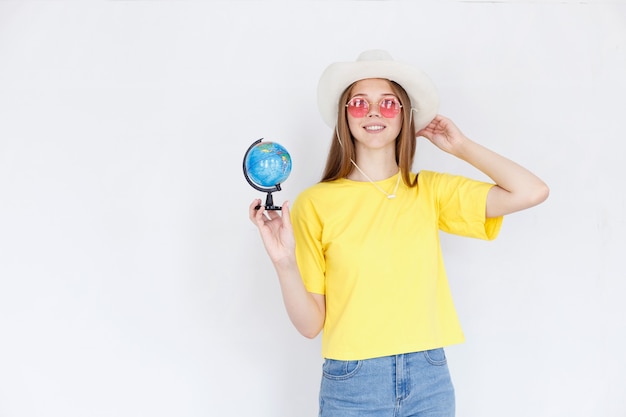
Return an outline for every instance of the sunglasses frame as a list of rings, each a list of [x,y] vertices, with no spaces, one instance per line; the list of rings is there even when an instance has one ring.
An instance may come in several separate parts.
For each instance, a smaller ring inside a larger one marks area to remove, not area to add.
[[[369,114],[371,106],[374,104],[378,105],[379,113],[384,117],[390,119],[394,118],[400,113],[403,106],[398,98],[394,96],[383,97],[376,103],[371,102],[365,98],[358,96],[350,98],[350,99],[345,106],[349,114],[353,117],[357,118],[361,118],[365,117]],[[350,108],[359,110],[354,106],[349,105],[356,99],[361,100],[367,104],[363,116],[357,116],[351,113]],[[380,105],[384,100],[388,100],[391,99],[398,104],[398,109],[393,115],[389,116],[385,115],[385,111],[386,112],[390,110]]]

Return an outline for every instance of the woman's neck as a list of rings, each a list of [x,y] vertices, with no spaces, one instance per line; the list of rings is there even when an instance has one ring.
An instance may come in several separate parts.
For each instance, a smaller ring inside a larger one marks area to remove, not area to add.
[[[361,155],[357,154],[357,159],[352,161],[357,165],[348,176],[348,179],[356,181],[380,181],[391,177],[397,173],[399,169],[395,159],[395,155],[387,155],[380,153],[366,153]]]

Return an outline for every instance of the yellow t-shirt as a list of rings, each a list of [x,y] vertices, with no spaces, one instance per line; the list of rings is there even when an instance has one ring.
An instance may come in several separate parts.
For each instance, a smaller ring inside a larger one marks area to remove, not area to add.
[[[308,292],[326,295],[326,317],[322,338],[322,357],[341,360],[357,360],[425,350],[462,342],[464,338],[453,303],[445,272],[439,238],[439,230],[458,235],[491,240],[497,237],[503,218],[485,219],[486,195],[493,185],[453,175],[422,171],[418,177],[418,187],[409,188],[401,180],[395,199],[388,199],[369,182],[358,182],[345,179],[319,183],[303,191],[294,202],[291,214],[294,229],[298,265]],[[397,175],[376,184],[391,193],[396,183]]]

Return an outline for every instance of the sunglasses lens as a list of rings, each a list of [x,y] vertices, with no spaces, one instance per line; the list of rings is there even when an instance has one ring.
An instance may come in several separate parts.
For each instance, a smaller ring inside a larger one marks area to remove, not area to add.
[[[385,98],[380,101],[379,106],[379,110],[382,116],[386,118],[392,118],[399,114],[401,107],[399,101],[394,98]]]
[[[356,97],[352,99],[348,102],[347,108],[350,115],[354,117],[359,118],[366,116],[369,110],[369,105],[366,99]]]

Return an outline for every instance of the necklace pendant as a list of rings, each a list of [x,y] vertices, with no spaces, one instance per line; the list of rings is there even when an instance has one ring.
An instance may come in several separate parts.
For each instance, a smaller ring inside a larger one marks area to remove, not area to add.
[[[397,196],[395,194],[391,194],[386,197],[389,199],[393,199]]]

